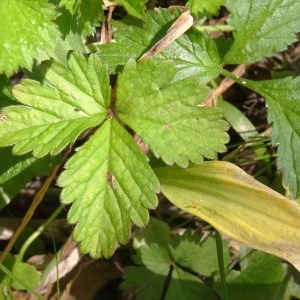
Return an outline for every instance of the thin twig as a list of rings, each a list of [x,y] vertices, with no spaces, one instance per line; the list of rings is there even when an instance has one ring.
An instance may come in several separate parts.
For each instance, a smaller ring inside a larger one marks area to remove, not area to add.
[[[112,16],[112,14],[115,8],[115,5],[109,5],[108,8],[108,12],[104,22],[102,23],[101,32],[101,44],[105,44],[105,43],[113,41],[112,40],[112,29],[110,23]]]

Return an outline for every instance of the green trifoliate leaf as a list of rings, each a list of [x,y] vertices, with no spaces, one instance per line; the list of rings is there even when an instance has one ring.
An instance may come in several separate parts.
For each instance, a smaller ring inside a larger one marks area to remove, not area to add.
[[[118,5],[122,5],[128,12],[130,14],[135,17],[139,18],[144,19],[145,15],[144,13],[146,9],[145,2],[146,4],[147,0],[115,0],[115,1]]]
[[[59,178],[58,183],[64,188],[61,196],[64,203],[73,203],[68,216],[68,222],[77,223],[74,234],[75,241],[81,241],[81,250],[95,258],[112,256],[118,242],[126,243],[130,236],[131,222],[139,226],[147,225],[149,217],[147,209],[154,208],[157,204],[156,194],[159,190],[159,183],[152,170],[148,164],[144,155],[127,132],[115,119],[108,119],[66,164],[66,169]]]
[[[212,1],[202,0],[189,0],[186,4],[186,5],[190,10],[192,15],[199,19],[200,18],[205,17],[210,18],[217,15],[219,11],[221,6],[226,4],[226,0],[216,0]]]
[[[124,68],[123,73],[118,77],[116,109],[121,120],[133,129],[151,149],[156,156],[160,157],[168,164],[175,163],[183,167],[187,166],[189,161],[196,163],[201,163],[204,157],[211,158],[215,157],[216,152],[226,151],[224,144],[228,141],[227,131],[227,123],[222,120],[222,113],[219,109],[198,105],[207,98],[209,91],[205,86],[201,85],[197,77],[173,82],[177,72],[175,65],[170,61],[163,61],[157,64],[150,59],[146,58],[137,63],[133,60],[129,61]]]
[[[202,250],[199,244],[199,238],[196,245],[195,240],[187,240],[183,237],[177,236],[169,244],[172,248],[170,253],[169,249],[159,242],[157,245],[154,240],[147,239],[144,244],[140,245],[137,250],[137,254],[133,257],[136,267],[130,267],[125,269],[125,280],[121,286],[124,289],[135,287],[137,294],[137,299],[161,299],[165,289],[167,291],[164,299],[200,299],[212,299],[213,295],[211,289],[202,282],[194,275],[188,273],[187,269],[195,271],[195,268],[189,268],[192,263],[187,265],[188,259],[198,251],[198,254]],[[198,255],[196,259],[206,260],[206,256],[202,256]],[[135,237],[133,242],[137,242]],[[180,269],[184,266],[185,270]],[[184,254],[186,258],[183,258]]]
[[[15,86],[13,93],[16,98],[25,106],[20,105],[7,107],[2,110],[0,114],[0,147],[14,145],[14,154],[23,154],[32,150],[36,157],[40,157],[44,156],[48,153],[55,154],[59,152],[71,142],[75,140],[81,132],[89,128],[99,125],[105,119],[107,107],[109,106],[110,96],[109,80],[106,67],[102,65],[98,57],[92,54],[87,61],[81,54],[73,53],[70,57],[68,63],[68,68],[54,61],[47,70],[45,76],[47,83],[42,84],[38,82],[30,80],[25,80],[19,85]]]
[[[48,52],[55,48],[56,37],[60,35],[56,25],[50,21],[55,19],[58,14],[54,6],[49,4],[43,0],[30,1],[28,0],[2,0],[0,4],[0,26],[1,30],[0,39],[0,51],[1,55],[0,66],[0,73],[4,72],[9,76],[13,74],[20,66],[22,67],[31,68],[33,59],[37,57],[41,50]]]
[[[227,6],[232,15],[228,22],[236,29],[233,32],[234,38],[234,42],[231,48],[223,60],[229,64],[236,64],[246,62],[254,62],[273,55],[277,52],[286,49],[287,45],[294,42],[298,39],[295,34],[299,31],[300,25],[300,20],[299,16],[300,8],[300,2],[293,0],[250,0],[246,1],[230,0]]]
[[[138,59],[144,53],[150,49],[154,44],[164,36],[171,25],[179,15],[178,11],[173,13],[163,10],[152,12],[148,12],[145,23],[144,28],[134,27],[124,30],[118,31],[115,36],[116,42],[112,43],[108,43],[100,46],[98,55],[100,56],[103,62],[108,64],[111,72],[119,72],[130,58]],[[161,52],[155,56],[155,60],[161,60],[170,59],[174,61],[179,72],[175,75],[177,79],[181,79],[198,76],[202,83],[206,83],[218,76],[220,65],[220,61],[216,47],[214,43],[206,33],[200,33],[194,28],[190,28],[186,33],[174,41]]]
[[[273,122],[272,143],[278,146],[278,167],[283,170],[283,175],[285,184],[290,187],[292,194],[298,198],[300,195],[300,166],[299,161],[300,137],[300,77],[294,78],[287,78],[275,80],[254,82],[252,81],[245,81],[247,86],[264,96],[268,106],[268,121]]]

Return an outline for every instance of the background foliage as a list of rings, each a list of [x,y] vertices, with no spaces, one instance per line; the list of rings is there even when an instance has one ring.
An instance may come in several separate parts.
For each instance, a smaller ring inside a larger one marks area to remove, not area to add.
[[[299,108],[299,45],[296,33],[300,27],[300,3],[291,0],[209,1],[172,1],[119,0],[114,2],[95,0],[86,1],[78,0],[1,0],[0,5],[0,26],[5,29],[0,36],[0,168],[1,248],[0,299],[17,299],[22,296],[52,299],[74,295],[79,299],[94,299],[119,288],[110,298],[131,299],[292,299],[299,299],[300,240],[299,225],[300,207],[296,200],[300,193],[300,172],[297,151],[300,145]],[[194,19],[191,27],[183,14],[188,8]],[[215,229],[226,235],[223,240]],[[228,83],[236,83],[230,90]],[[235,242],[258,249],[254,250]]]

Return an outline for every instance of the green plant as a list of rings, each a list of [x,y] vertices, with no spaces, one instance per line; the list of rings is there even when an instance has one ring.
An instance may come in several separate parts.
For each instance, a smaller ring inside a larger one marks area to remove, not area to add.
[[[136,254],[132,258],[136,265],[126,268],[121,288],[126,290],[134,288],[138,299],[157,299],[161,297],[165,299],[217,299],[214,292],[222,296],[222,299],[252,299],[256,297],[264,299],[284,299],[279,294],[278,290],[283,285],[284,268],[277,257],[259,251],[245,251],[240,258],[241,270],[233,270],[230,264],[229,248],[228,241],[224,240],[221,250],[224,259],[222,265],[226,271],[228,295],[226,298],[219,274],[219,267],[216,259],[218,255],[215,245],[217,238],[213,235],[208,235],[203,239],[199,233],[188,230],[181,234],[172,235],[170,227],[165,223],[151,217],[148,227],[143,230],[139,230],[133,239],[133,246],[136,250]],[[213,284],[204,284],[196,274],[201,274],[208,282],[212,280]],[[290,292],[286,292],[287,297]]]
[[[294,197],[300,196],[300,167],[297,157],[297,150],[300,144],[299,77],[259,81],[246,80],[229,72],[227,66],[237,64],[252,63],[274,55],[295,41],[300,22],[299,17],[300,3],[294,0],[228,1],[227,8],[231,15],[228,22],[233,32],[233,39],[214,41],[207,33],[192,27],[154,56],[143,54],[161,44],[182,12],[165,10],[146,11],[145,1],[116,0],[131,14],[133,25],[115,33],[115,41],[105,44],[87,43],[87,37],[92,34],[99,22],[105,22],[101,0],[85,1],[75,0],[53,1],[3,0],[0,6],[0,26],[7,29],[0,38],[0,63],[2,98],[0,102],[0,152],[2,163],[0,180],[3,205],[17,193],[10,188],[18,175],[22,180],[20,186],[35,176],[46,173],[54,162],[65,165],[65,169],[59,176],[57,182],[62,189],[61,199],[64,204],[71,204],[67,222],[75,224],[74,239],[81,243],[81,250],[95,258],[111,256],[119,243],[127,243],[130,237],[132,224],[142,227],[149,222],[149,210],[158,206],[157,194],[161,191],[173,203],[180,208],[202,218],[233,239],[257,249],[272,253],[289,261],[300,270],[299,254],[300,236],[298,226],[300,211],[299,205],[260,183],[232,164],[216,160],[217,153],[225,152],[229,137],[226,132],[229,127],[220,108],[207,106],[203,103],[210,95],[209,83],[221,75],[264,96],[268,106],[268,120],[273,123],[272,144],[278,146],[278,168],[283,171],[284,182]],[[214,8],[201,8],[189,1],[192,13],[198,17],[215,15],[223,1]],[[12,87],[7,77],[21,68],[28,77]],[[57,156],[62,151],[65,158]],[[76,153],[71,153],[75,144]],[[207,158],[214,161],[204,162]],[[142,147],[137,145],[140,139]]]

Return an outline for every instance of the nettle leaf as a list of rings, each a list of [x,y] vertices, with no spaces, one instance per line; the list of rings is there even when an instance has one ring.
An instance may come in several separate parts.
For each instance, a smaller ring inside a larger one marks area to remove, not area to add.
[[[147,0],[115,0],[115,3],[119,4],[117,5],[122,5],[128,12],[130,14],[135,17],[142,19],[144,19],[145,15],[145,13],[144,13],[146,9],[145,2],[146,4]]]
[[[183,167],[187,166],[189,161],[196,163],[201,163],[204,157],[211,158],[215,157],[216,152],[226,151],[224,144],[228,141],[227,128],[227,123],[222,120],[222,111],[216,108],[197,105],[206,99],[209,93],[208,88],[200,84],[198,78],[189,78],[184,80],[173,82],[177,69],[172,61],[163,61],[157,64],[148,58],[146,58],[137,63],[133,60],[129,61],[124,68],[123,72],[118,78],[116,108],[119,118],[136,132],[151,149],[156,156],[160,157],[168,164],[175,163]]]
[[[19,67],[31,68],[34,58],[38,56],[39,50],[50,51],[55,48],[56,37],[60,35],[56,25],[51,21],[55,19],[58,14],[54,6],[43,0],[30,1],[26,0],[2,0],[0,6],[0,28],[2,28],[0,38],[0,51],[1,55],[0,66],[0,73],[4,72],[9,76],[13,74]]]
[[[205,17],[210,18],[217,15],[219,12],[221,6],[226,4],[226,0],[205,1],[193,0],[189,0],[186,4],[186,5],[190,10],[192,15],[199,19],[205,16]]]
[[[130,237],[131,229],[131,222],[139,226],[147,225],[149,218],[148,209],[156,207],[157,203],[156,193],[159,192],[159,183],[144,155],[127,132],[115,119],[108,119],[96,132],[91,139],[82,146],[79,150],[66,164],[66,169],[59,178],[58,184],[64,188],[61,195],[64,204],[73,203],[68,216],[68,222],[77,223],[74,233],[74,239],[81,242],[81,249],[83,253],[89,253],[94,259],[102,256],[107,257],[112,255],[118,243],[126,243]]]
[[[235,29],[233,32],[234,38],[234,42],[231,48],[223,60],[229,64],[237,64],[247,62],[254,62],[273,55],[277,52],[286,49],[288,44],[294,43],[297,39],[295,33],[299,32],[300,24],[299,12],[300,10],[300,2],[292,0],[251,0],[247,1],[229,0],[227,7],[232,15],[228,21]]]
[[[169,28],[179,15],[179,11],[171,12],[164,10],[147,12],[144,28],[134,27],[127,29],[118,31],[115,35],[116,42],[100,45],[98,54],[103,62],[109,64],[109,71],[113,73],[119,72],[130,58],[138,59],[144,53],[150,49],[154,44],[164,36]],[[177,80],[196,76],[200,78],[201,83],[206,83],[218,76],[220,71],[220,59],[215,44],[206,33],[201,33],[192,27],[183,35],[177,39],[155,57],[154,59],[159,61],[169,59],[174,61],[178,70],[179,70],[176,76]]]
[[[6,107],[2,109],[0,117],[0,147],[16,144],[13,149],[15,154],[23,154],[32,150],[35,157],[40,157],[44,156],[48,153],[57,154],[65,147],[76,139],[80,133],[87,129],[99,125],[105,118],[110,99],[110,93],[109,80],[106,66],[102,65],[98,57],[92,54],[87,61],[81,54],[72,53],[68,61],[68,68],[56,62],[52,62],[44,75],[48,83],[42,84],[36,81],[28,80],[23,80],[21,84],[14,87],[13,94],[24,106],[19,105]]]
[[[284,79],[254,82],[252,81],[245,81],[248,86],[265,97],[268,107],[268,121],[273,122],[272,143],[278,146],[278,167],[283,170],[283,176],[285,184],[290,187],[292,194],[296,197],[300,197],[300,166],[298,156],[300,145],[300,77],[293,78],[289,77]]]

